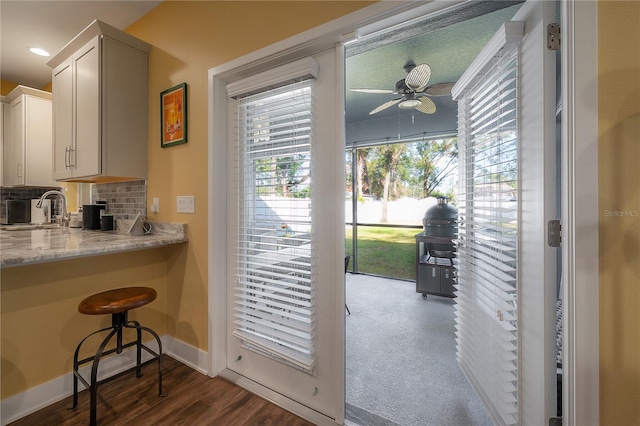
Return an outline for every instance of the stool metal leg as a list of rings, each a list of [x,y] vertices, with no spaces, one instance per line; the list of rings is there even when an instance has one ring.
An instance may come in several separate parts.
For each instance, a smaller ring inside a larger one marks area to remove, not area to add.
[[[158,349],[159,353],[156,353],[145,345],[141,345],[146,351],[155,357],[158,361],[158,374],[159,392],[159,396],[163,397],[167,394],[162,392],[162,386],[162,345],[161,341],[159,337],[155,331],[147,327],[142,326],[136,321],[132,321],[125,325],[125,327],[130,328],[136,328],[140,334],[142,330],[146,331],[154,337],[158,345]]]
[[[132,321],[125,324],[125,327],[131,328],[130,323],[135,324],[136,332],[137,333],[136,346],[137,351],[136,358],[136,377],[143,377],[141,365],[142,367],[142,330],[140,329],[140,325],[138,321]]]
[[[123,346],[122,343],[122,326],[127,323],[128,311],[124,311],[126,312],[116,313],[112,314],[112,327],[117,330],[117,334],[116,351],[117,354],[121,354]]]
[[[114,335],[121,332],[121,326],[113,329],[103,341],[98,350],[94,358],[91,372],[90,393],[90,426],[95,426],[97,423],[97,393],[98,383],[97,379],[98,365],[105,348],[108,343]]]
[[[72,409],[77,406],[78,398],[78,382],[79,374],[78,370],[81,363],[78,361],[78,357],[80,349],[84,342],[90,337],[96,334],[112,329],[112,327],[108,327],[94,332],[86,336],[77,346],[74,355],[74,372],[73,377],[74,381],[73,386],[74,389]],[[85,385],[89,386],[85,382]]]

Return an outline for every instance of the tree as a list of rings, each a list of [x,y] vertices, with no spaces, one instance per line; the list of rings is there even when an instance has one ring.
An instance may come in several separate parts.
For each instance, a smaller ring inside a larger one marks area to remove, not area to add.
[[[442,182],[446,178],[457,168],[457,159],[458,155],[457,144],[457,138],[424,141],[416,144],[416,149],[418,156],[416,163],[417,176],[422,188],[422,196],[426,199]]]
[[[358,196],[369,193],[369,178],[367,166],[367,157],[371,148],[361,148],[356,150],[356,169],[357,173],[356,178],[357,192]]]
[[[256,178],[256,184],[259,194],[270,194],[274,193],[280,196],[287,197],[303,197],[305,193],[308,193],[308,187],[310,175],[309,170],[309,156],[306,154],[283,157],[274,157],[266,159],[255,160]]]
[[[308,181],[310,177],[309,168],[309,160],[308,155],[296,155],[287,157],[278,157],[275,161],[275,172],[278,188],[278,192],[285,197],[294,197],[297,192],[305,189],[307,187],[301,187],[302,184]]]
[[[457,169],[457,139],[424,140],[420,142],[400,143],[364,148],[357,148],[355,158],[357,165],[355,169],[356,175],[354,185],[358,196],[368,194],[373,195],[382,200],[382,214],[380,219],[382,223],[388,222],[387,210],[389,201],[408,195],[423,198],[436,193],[443,193],[449,197],[453,196],[449,188],[442,188],[441,183]],[[351,168],[346,173],[351,176]]]
[[[387,207],[390,196],[390,190],[395,181],[397,174],[397,167],[400,159],[406,148],[406,144],[392,144],[372,148],[373,157],[370,163],[374,170],[372,182],[372,188],[374,193],[378,196],[382,198],[382,212],[381,223],[387,223]]]

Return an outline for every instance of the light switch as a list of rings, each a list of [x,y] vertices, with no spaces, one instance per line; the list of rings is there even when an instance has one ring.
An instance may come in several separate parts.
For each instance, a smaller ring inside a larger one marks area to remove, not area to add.
[[[160,212],[159,211],[159,197],[154,197],[152,200],[151,208],[151,212],[156,213]]]
[[[195,196],[177,196],[177,213],[195,213]]]

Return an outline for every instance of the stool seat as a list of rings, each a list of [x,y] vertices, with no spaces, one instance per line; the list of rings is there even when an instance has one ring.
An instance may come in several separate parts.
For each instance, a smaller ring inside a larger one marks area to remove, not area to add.
[[[82,300],[78,306],[78,311],[83,314],[92,315],[98,315],[118,313],[123,312],[143,306],[151,302],[156,299],[157,295],[156,291],[152,288],[144,287],[125,287],[106,291],[94,294]]]

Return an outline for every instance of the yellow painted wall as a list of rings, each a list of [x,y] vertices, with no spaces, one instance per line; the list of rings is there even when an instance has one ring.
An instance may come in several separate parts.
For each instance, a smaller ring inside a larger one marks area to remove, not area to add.
[[[5,96],[9,94],[14,88],[18,86],[18,84],[7,80],[0,80],[0,96]],[[52,92],[52,85],[53,84],[49,83],[48,84],[41,88],[39,89],[45,91]]]
[[[18,86],[18,84],[7,80],[0,80],[0,96],[5,96],[9,94],[14,88]]]
[[[640,190],[640,1],[598,1],[598,108],[599,168],[600,308],[600,404],[602,425],[640,425]]]
[[[169,334],[204,351],[208,350],[207,273],[207,221],[207,157],[208,153],[207,126],[207,74],[209,69],[370,4],[366,2],[246,1],[165,1],[127,29],[132,34],[153,45],[150,55],[149,104],[149,139],[148,156],[149,164],[148,201],[160,197],[160,214],[150,213],[151,220],[187,222],[190,242],[187,253],[176,261],[184,271],[184,275],[170,273],[168,288]],[[164,149],[160,147],[159,92],[183,82],[188,83],[188,143]],[[176,214],[176,199],[177,195],[195,195],[196,214]]]
[[[77,308],[80,301],[91,294],[113,288],[135,285],[153,287],[159,295],[155,302],[131,312],[130,319],[138,319],[142,324],[150,327],[161,335],[166,333],[167,287],[167,260],[182,249],[183,245],[135,252],[130,252],[2,269],[0,306],[1,312],[1,395],[3,399],[30,388],[69,373],[72,369],[73,353],[80,340],[91,332],[111,325],[111,316],[88,316],[78,313]],[[89,348],[97,349],[98,342],[87,343]]]

